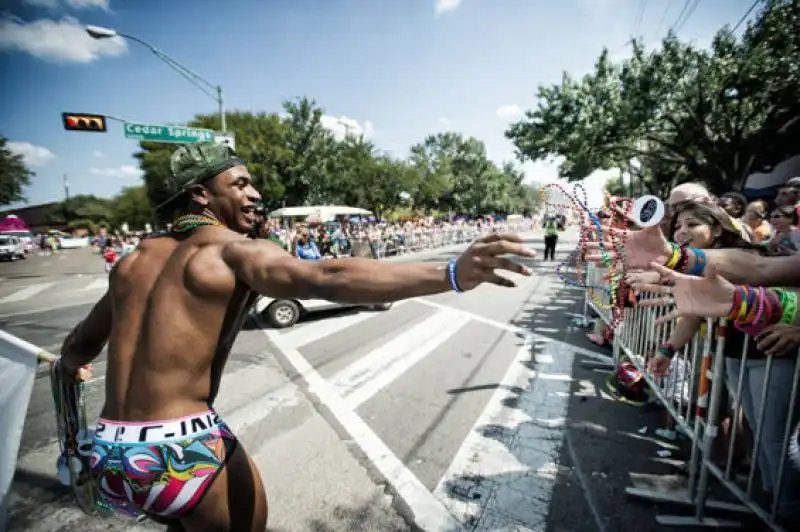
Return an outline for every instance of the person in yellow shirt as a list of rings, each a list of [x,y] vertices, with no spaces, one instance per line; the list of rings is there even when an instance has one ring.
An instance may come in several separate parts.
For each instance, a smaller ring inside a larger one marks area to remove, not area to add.
[[[558,239],[558,225],[555,216],[550,215],[546,215],[543,222],[544,238],[545,249],[544,252],[544,260],[555,260],[555,252]]]

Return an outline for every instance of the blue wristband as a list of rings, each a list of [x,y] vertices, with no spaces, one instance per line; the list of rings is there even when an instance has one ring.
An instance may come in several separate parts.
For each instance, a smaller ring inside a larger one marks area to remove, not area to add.
[[[456,265],[457,259],[453,258],[448,261],[448,277],[450,285],[453,291],[458,293],[462,293],[463,291],[458,284],[456,276]]]
[[[703,275],[706,265],[707,260],[705,252],[701,249],[697,248],[693,248],[692,250],[695,255],[695,262],[691,270],[686,274],[693,276],[699,276]]]

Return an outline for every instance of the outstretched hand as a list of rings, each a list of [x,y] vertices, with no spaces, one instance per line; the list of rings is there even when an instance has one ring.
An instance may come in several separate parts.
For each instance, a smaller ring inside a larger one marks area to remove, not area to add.
[[[601,242],[588,242],[586,246],[587,252],[585,260],[588,262],[601,263],[605,254],[613,259],[618,259],[614,250],[614,244],[612,237],[622,243],[625,250],[623,259],[626,268],[633,269],[649,269],[650,263],[654,262],[664,264],[672,252],[672,248],[663,233],[659,225],[651,227],[639,230],[616,229],[609,227],[602,227],[602,245],[605,251],[601,253]]]
[[[691,276],[676,272],[654,262],[649,266],[660,275],[661,284],[639,283],[633,285],[633,289],[638,292],[645,291],[658,294],[664,294],[669,297],[639,301],[640,306],[666,306],[675,303],[675,309],[663,317],[657,320],[656,324],[662,324],[682,316],[705,317],[724,317],[729,315],[736,289],[734,285],[717,274],[713,264],[709,264],[703,277]]]
[[[503,270],[527,276],[532,274],[532,269],[501,255],[515,255],[521,257],[534,257],[536,252],[525,246],[523,238],[515,234],[493,233],[474,241],[459,258],[456,263],[456,276],[459,287],[463,290],[470,290],[486,282],[506,287],[513,287],[517,284],[512,280],[498,274],[495,270]]]

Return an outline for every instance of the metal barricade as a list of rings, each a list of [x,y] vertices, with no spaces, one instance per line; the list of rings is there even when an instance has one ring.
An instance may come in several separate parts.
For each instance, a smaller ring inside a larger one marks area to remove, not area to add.
[[[382,231],[377,234],[362,236],[349,239],[353,256],[365,256],[370,255],[376,258],[381,258],[436,249],[470,242],[492,232],[499,232],[522,233],[531,231],[535,228],[529,220],[512,224],[497,224],[493,226],[484,225],[480,227],[470,224],[441,227],[428,227],[424,228],[416,227],[401,227]]]
[[[698,320],[702,325],[687,344],[678,349],[666,378],[657,378],[647,373],[647,361],[668,338],[677,325],[673,323],[655,325],[670,310],[663,307],[644,307],[640,303],[654,296],[645,293],[639,295],[639,303],[626,309],[614,335],[615,362],[628,360],[640,371],[654,398],[667,410],[674,420],[676,428],[690,443],[686,489],[680,493],[667,493],[630,487],[626,491],[628,495],[660,503],[671,503],[692,507],[692,515],[657,515],[657,522],[666,526],[738,527],[742,523],[735,517],[747,514],[757,516],[770,530],[782,530],[788,519],[797,530],[800,514],[800,470],[788,460],[789,444],[799,417],[800,367],[797,354],[754,359],[749,347],[753,339],[745,337],[741,352],[726,348],[726,341],[739,333],[724,319]],[[751,462],[744,478],[735,474],[735,452],[743,414],[752,430]],[[727,411],[731,411],[729,439],[723,465],[714,454],[713,445]],[[709,487],[712,477],[740,502],[732,503],[709,498]],[[587,308],[593,308],[602,320],[606,317],[591,299],[587,293]],[[587,279],[602,278],[602,268],[587,271]],[[771,495],[765,496],[756,490],[756,476]],[[709,510],[725,515],[724,519],[707,515]]]

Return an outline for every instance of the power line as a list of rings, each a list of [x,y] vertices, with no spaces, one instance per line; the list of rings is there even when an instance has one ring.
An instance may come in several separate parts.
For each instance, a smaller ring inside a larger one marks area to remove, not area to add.
[[[741,24],[745,21],[750,14],[760,2],[762,0],[757,0],[753,2],[753,3],[732,29],[732,33],[736,31]]]
[[[680,22],[687,10],[692,0],[686,0],[682,9],[674,23],[670,26],[670,31],[673,31],[674,29]]]
[[[689,20],[699,4],[701,0],[695,0],[695,1],[686,13],[686,14],[682,21],[674,26],[674,30],[677,34],[680,30]]]
[[[660,30],[666,20],[667,15],[671,6],[674,5],[672,2],[665,2],[665,8],[661,18],[659,22],[655,33],[658,35],[660,34]]]
[[[648,0],[642,0],[642,3],[640,4],[640,8],[635,27],[636,28],[634,34],[638,34],[640,29],[647,6]]]

